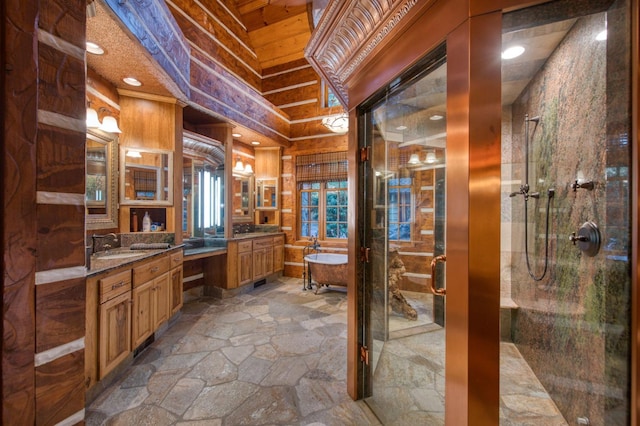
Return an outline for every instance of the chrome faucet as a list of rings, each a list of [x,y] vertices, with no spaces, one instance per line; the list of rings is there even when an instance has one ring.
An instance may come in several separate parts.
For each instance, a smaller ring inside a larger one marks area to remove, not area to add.
[[[117,241],[118,243],[118,238],[116,234],[114,233],[111,233],[103,235],[93,234],[92,237],[92,253],[96,253],[96,239],[110,238],[112,242],[114,245]],[[112,248],[112,244],[107,243],[102,245],[105,249],[105,251],[108,251],[108,249]]]

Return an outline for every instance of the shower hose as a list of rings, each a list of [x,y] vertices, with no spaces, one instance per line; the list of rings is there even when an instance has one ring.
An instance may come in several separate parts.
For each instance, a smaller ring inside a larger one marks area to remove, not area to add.
[[[526,263],[529,275],[534,281],[541,281],[546,275],[548,268],[548,259],[549,237],[550,204],[555,192],[553,188],[550,188],[547,192],[546,224],[545,229],[545,247],[544,268],[541,275],[536,276],[530,265],[528,247],[528,210],[527,212],[528,199],[525,199],[524,208],[525,224],[524,222],[525,230],[525,253]]]

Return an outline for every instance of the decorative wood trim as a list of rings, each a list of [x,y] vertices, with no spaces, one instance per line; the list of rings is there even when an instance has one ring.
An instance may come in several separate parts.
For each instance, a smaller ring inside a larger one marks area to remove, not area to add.
[[[400,22],[408,16],[414,6],[420,2],[417,0],[352,0],[341,2],[334,1],[330,3],[310,40],[305,52],[307,59],[320,75],[324,76],[344,106],[348,104],[348,94],[345,82],[357,68],[361,66],[383,40],[391,35]]]

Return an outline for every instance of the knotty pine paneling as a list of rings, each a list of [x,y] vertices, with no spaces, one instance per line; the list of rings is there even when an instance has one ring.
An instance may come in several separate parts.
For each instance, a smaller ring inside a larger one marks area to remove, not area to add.
[[[258,8],[253,7],[249,8],[245,7],[241,7],[242,19],[247,28],[247,31],[252,32],[265,26],[273,24],[282,21],[291,17],[303,14],[306,16],[307,12],[307,5],[297,5],[289,3],[284,5],[274,5],[266,4],[275,2],[261,1],[262,5]]]
[[[85,315],[86,301],[85,278],[80,278],[72,280],[36,285],[36,352],[39,353],[58,346],[77,340],[85,335]]]
[[[40,83],[38,87],[40,109],[51,111],[70,117],[81,118],[85,117],[85,66],[83,61],[55,49],[43,43],[38,43],[39,63],[38,71]]]
[[[38,367],[35,370],[36,398],[36,425],[54,425],[85,408],[84,369],[84,350],[79,350]]]
[[[213,59],[217,61],[227,70],[225,74],[232,75],[229,71],[238,76],[242,79],[244,83],[259,91],[261,90],[261,79],[260,77],[261,69],[256,59],[252,58],[246,61],[242,58],[244,64],[222,47],[216,43],[205,33],[181,15],[176,13],[175,18],[187,38],[193,43],[199,47],[199,49],[191,48],[191,57],[200,57],[203,62],[208,63]],[[197,84],[194,84],[194,74],[192,68],[191,78],[192,84],[196,87],[201,87]],[[192,60],[191,67],[193,68],[194,64]],[[214,37],[218,37],[217,33]]]
[[[85,150],[77,148],[85,145],[86,137],[84,133],[46,125],[40,125],[38,136],[37,163],[37,191],[44,191],[81,194],[85,194]]]
[[[321,123],[321,119],[316,120],[298,123],[294,123],[291,125],[290,136],[292,139],[301,138],[311,137],[322,134],[329,135],[337,135],[335,136],[326,136],[326,138],[340,138],[341,135],[333,133],[329,130]]]
[[[77,266],[85,265],[84,232],[84,205],[56,205],[38,204],[37,209],[37,250],[36,271],[42,271]]]

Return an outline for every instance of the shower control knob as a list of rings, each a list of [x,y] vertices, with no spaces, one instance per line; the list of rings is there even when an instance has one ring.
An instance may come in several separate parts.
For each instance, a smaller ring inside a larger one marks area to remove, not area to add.
[[[574,244],[572,245],[576,245],[578,241],[588,241],[588,237],[587,237],[583,235],[578,235],[578,237],[574,231],[569,237],[569,240]]]
[[[586,221],[579,229],[577,233],[571,233],[569,240],[588,256],[593,257],[599,252],[601,242],[601,238],[599,230],[597,226],[594,222]]]

